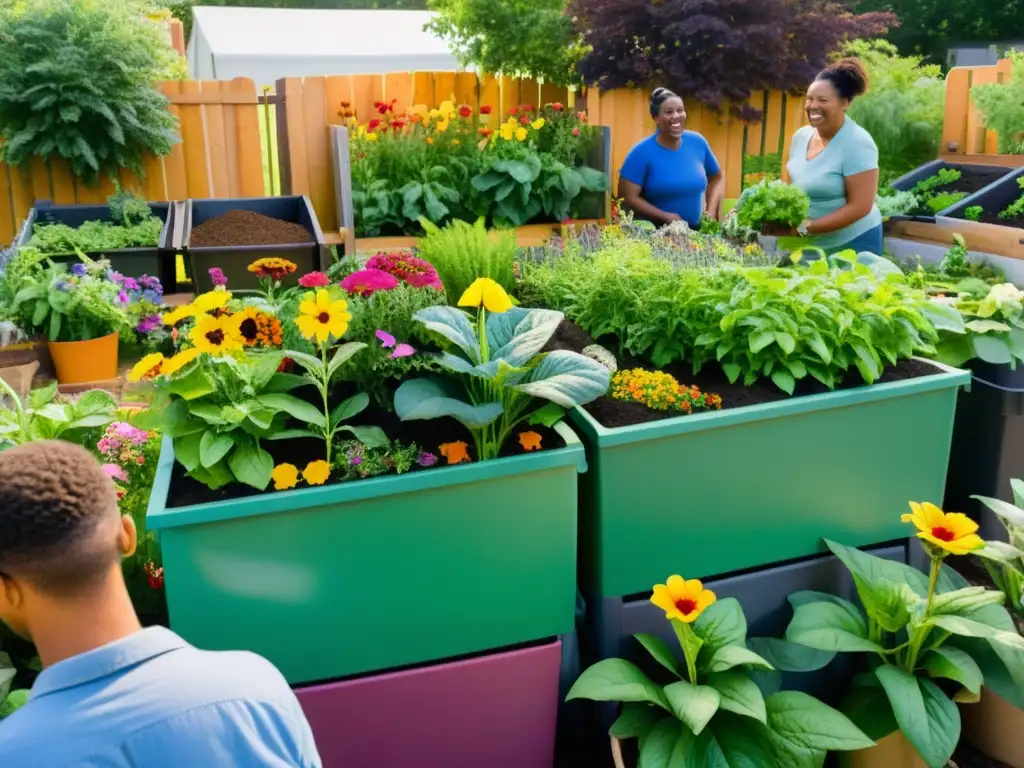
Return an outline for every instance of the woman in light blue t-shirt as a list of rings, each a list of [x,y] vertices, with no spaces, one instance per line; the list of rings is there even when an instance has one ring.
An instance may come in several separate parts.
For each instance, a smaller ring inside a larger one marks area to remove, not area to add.
[[[832,64],[820,73],[807,91],[805,108],[810,124],[798,130],[793,137],[787,170],[791,183],[805,191],[811,199],[809,218],[797,228],[798,235],[813,237],[814,244],[829,254],[851,249],[880,255],[882,251],[882,217],[875,203],[879,179],[877,147],[871,135],[845,114],[852,100],[867,91],[868,77],[859,59],[847,58]]]

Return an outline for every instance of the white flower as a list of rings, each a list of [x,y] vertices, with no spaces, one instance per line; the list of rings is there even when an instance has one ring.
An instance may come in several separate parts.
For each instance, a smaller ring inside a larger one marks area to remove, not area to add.
[[[1011,283],[1004,283],[993,286],[987,298],[995,303],[999,309],[1019,308],[1024,297],[1024,293]]]

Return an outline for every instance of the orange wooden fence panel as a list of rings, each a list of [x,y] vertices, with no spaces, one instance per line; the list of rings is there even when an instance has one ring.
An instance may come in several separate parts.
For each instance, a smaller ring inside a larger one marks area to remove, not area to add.
[[[980,84],[1006,82],[1012,71],[1010,59],[1003,59],[998,64],[969,67],[956,67],[950,70],[946,79],[946,99],[941,151],[959,154],[998,154],[998,134],[994,131],[985,129],[983,122],[970,96],[971,88]]]
[[[145,177],[141,180],[126,170],[120,171],[118,181],[123,188],[137,191],[151,201],[180,200],[192,197],[252,197],[265,195],[256,87],[251,79],[239,78],[232,81],[165,82],[159,86],[170,100],[169,110],[179,118],[181,142],[174,145],[170,156],[145,158]],[[47,160],[36,158],[25,168],[12,168],[0,163],[0,244],[10,242],[36,200],[48,199],[58,204],[103,204],[115,188],[112,180],[104,177],[97,185],[87,186],[72,175],[66,161],[55,156]]]

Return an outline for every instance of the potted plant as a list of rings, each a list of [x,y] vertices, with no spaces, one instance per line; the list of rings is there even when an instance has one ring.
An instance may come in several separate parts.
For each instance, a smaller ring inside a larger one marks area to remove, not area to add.
[[[636,765],[664,768],[679,765],[794,765],[821,766],[830,750],[850,750],[869,747],[874,743],[844,715],[807,694],[795,691],[777,691],[765,696],[752,673],[758,670],[773,670],[773,665],[747,647],[745,616],[739,602],[731,598],[720,600],[698,580],[687,580],[676,574],[655,587],[650,602],[665,611],[679,644],[681,655],[655,635],[639,634],[635,637],[661,669],[658,683],[636,665],[622,658],[605,659],[584,670],[565,698],[620,702],[622,711],[611,728],[612,752],[617,768]],[[638,739],[639,763],[623,759],[622,741]]]
[[[780,180],[765,180],[743,191],[734,210],[739,227],[753,229],[760,233],[759,241],[765,250],[776,251],[778,237],[795,237],[797,227],[807,218],[810,207],[809,197],[801,189]]]
[[[976,533],[978,525],[961,513],[946,513],[930,503],[911,503],[912,513],[901,516],[904,523],[912,523],[931,564],[927,575],[901,563],[884,560],[834,542],[825,542],[852,574],[861,606],[826,593],[800,592],[790,597],[795,612],[786,633],[786,641],[824,652],[866,654],[866,671],[857,676],[842,709],[879,746],[850,754],[845,764],[853,768],[876,766],[887,768],[923,764],[931,768],[944,768],[958,743],[961,723],[957,702],[978,702],[983,684],[1018,685],[1024,678],[1024,643],[1003,605],[1003,593],[970,585],[952,569],[943,567],[947,559],[982,550],[984,543]],[[903,754],[904,763],[893,762],[895,754]],[[912,751],[898,743],[905,739]]]
[[[118,344],[121,334],[132,332],[128,311],[131,298],[123,285],[113,280],[107,262],[91,260],[79,252],[81,262],[69,268],[66,264],[50,264],[25,276],[23,285],[14,296],[11,310],[19,319],[19,326],[45,335],[60,384],[73,384],[114,379],[118,371]]]

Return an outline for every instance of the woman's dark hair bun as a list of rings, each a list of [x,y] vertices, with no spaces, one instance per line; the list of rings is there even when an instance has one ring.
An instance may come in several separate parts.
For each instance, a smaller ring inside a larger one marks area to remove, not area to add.
[[[650,98],[650,113],[653,118],[657,118],[662,104],[670,98],[678,98],[677,94],[663,87],[657,87],[652,92]]]
[[[857,57],[848,57],[839,60],[828,66],[818,74],[816,80],[827,80],[833,85],[840,96],[850,101],[866,92],[869,86],[869,76],[862,62]]]

